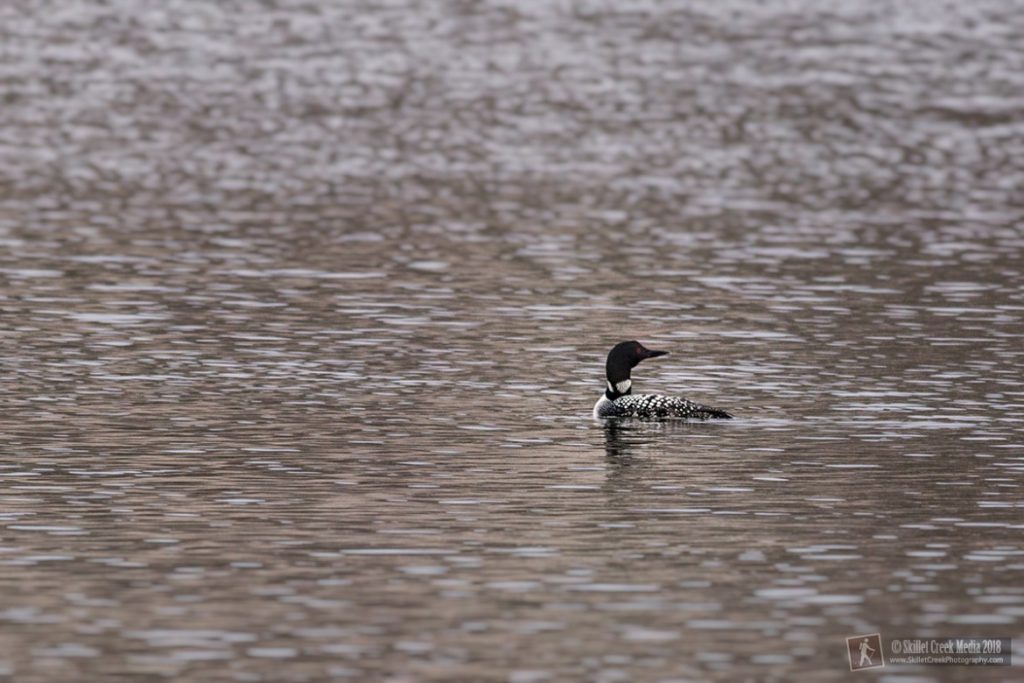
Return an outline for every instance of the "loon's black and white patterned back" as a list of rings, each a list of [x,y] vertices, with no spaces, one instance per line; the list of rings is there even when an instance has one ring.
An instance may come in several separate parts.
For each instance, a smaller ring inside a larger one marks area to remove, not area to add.
[[[595,415],[602,418],[611,417],[647,419],[684,418],[705,420],[711,418],[731,418],[730,414],[722,410],[700,404],[678,397],[666,396],[654,394],[627,394],[612,400],[604,400],[599,402]]]

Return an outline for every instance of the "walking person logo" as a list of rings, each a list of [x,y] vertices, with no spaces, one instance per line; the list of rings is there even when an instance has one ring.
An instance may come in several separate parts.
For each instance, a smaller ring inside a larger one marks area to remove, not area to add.
[[[850,637],[846,639],[849,658],[850,670],[854,671],[858,670],[883,667],[884,663],[880,634],[876,633]]]

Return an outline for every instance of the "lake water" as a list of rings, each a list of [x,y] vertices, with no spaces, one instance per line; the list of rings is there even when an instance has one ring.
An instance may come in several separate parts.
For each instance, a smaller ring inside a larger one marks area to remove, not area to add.
[[[1024,639],[1024,221],[1024,7],[1018,2],[678,3],[416,2],[71,2],[7,2],[0,10],[0,301],[3,367],[0,478],[0,677],[20,681],[556,681],[847,680],[846,636],[879,632],[885,637],[981,636]],[[635,390],[679,394],[733,411],[732,422],[601,425],[590,418],[610,346],[633,337],[671,353],[634,371]],[[1020,680],[1017,667],[886,666],[875,681]]]

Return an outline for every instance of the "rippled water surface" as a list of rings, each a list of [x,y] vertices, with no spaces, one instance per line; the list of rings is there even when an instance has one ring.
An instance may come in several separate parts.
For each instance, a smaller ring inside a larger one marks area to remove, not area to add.
[[[0,498],[0,674],[18,681],[553,681],[846,680],[845,636],[880,631],[884,637],[1024,636],[1024,388],[1024,6],[1017,2],[806,3],[291,2],[13,2],[0,5],[0,301],[2,348]],[[733,422],[601,425],[589,419],[609,346],[632,337],[672,352],[634,372],[636,389],[677,393],[732,410]],[[1019,668],[885,667],[881,681],[1014,680]]]

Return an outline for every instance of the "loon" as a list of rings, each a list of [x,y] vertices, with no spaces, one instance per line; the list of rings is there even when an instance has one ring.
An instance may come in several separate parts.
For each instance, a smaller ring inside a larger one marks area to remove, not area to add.
[[[704,420],[711,418],[729,419],[733,416],[723,410],[695,403],[682,398],[652,394],[631,394],[631,369],[644,359],[667,355],[666,351],[649,350],[637,341],[624,341],[611,348],[606,363],[607,389],[595,405],[593,411],[594,418],[622,417],[644,419],[693,418]]]

